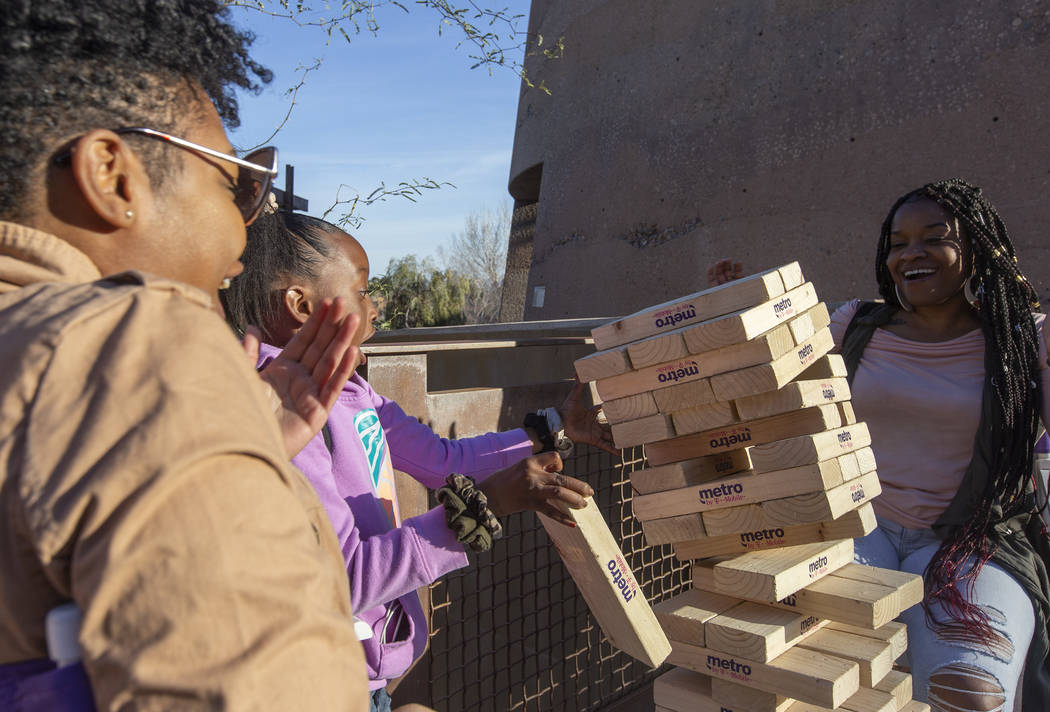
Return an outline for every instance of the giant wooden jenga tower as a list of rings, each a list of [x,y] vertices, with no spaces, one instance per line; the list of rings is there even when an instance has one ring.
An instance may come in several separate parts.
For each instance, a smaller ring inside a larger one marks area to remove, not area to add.
[[[653,689],[658,712],[797,712],[839,709],[854,712],[912,712],[929,708],[912,700],[911,676],[893,669],[893,662],[906,648],[906,629],[893,618],[922,599],[924,585],[918,576],[853,563],[853,541],[876,527],[870,500],[880,492],[868,429],[855,420],[842,359],[833,353],[828,310],[794,263],[644,310],[593,330],[596,353],[575,362],[580,380],[594,381],[618,447],[644,445],[649,468],[632,473],[633,507],[649,545],[672,544],[677,558],[692,562],[692,589],[655,607],[656,616],[672,646],[668,661],[680,667],[658,678]]]

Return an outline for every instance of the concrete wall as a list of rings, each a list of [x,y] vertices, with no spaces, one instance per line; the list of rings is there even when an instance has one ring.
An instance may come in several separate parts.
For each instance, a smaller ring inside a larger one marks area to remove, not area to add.
[[[706,287],[706,266],[720,256],[735,256],[751,271],[796,259],[827,302],[874,295],[874,247],[886,210],[898,195],[931,180],[958,175],[982,186],[1004,218],[1017,246],[1022,266],[1046,302],[1050,296],[1050,242],[1044,237],[1050,180],[1050,1],[854,0],[533,0],[529,28],[549,40],[564,35],[565,57],[554,62],[535,55],[525,63],[531,76],[544,78],[553,95],[522,89],[509,188],[519,203],[537,203],[529,279],[510,282],[504,304],[524,305],[518,319],[617,315]],[[543,307],[533,306],[536,287],[544,287]]]

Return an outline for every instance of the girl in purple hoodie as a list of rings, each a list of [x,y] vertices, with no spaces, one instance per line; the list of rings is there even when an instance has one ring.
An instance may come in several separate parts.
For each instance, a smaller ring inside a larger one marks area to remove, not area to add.
[[[563,429],[568,438],[593,444],[614,453],[608,428],[596,422],[597,408],[581,408],[579,384],[563,405],[564,425],[556,409],[546,409],[544,418],[533,419],[534,427],[457,440],[442,439],[355,374],[346,384],[323,431],[292,461],[312,482],[342,543],[359,637],[364,645],[375,711],[389,710],[386,682],[401,676],[424,651],[429,629],[415,590],[468,563],[466,547],[451,527],[448,503],[419,516],[400,521],[393,474],[396,467],[432,489],[443,488],[452,472],[476,479],[492,513],[497,516],[534,509],[571,526],[571,522],[550,500],[558,500],[579,509],[592,491],[584,482],[559,474],[562,462],[551,446]],[[228,319],[238,332],[254,326],[261,331],[260,367],[273,358],[325,297],[345,296],[362,321],[352,343],[359,345],[372,336],[377,313],[368,293],[369,266],[365,251],[354,238],[329,223],[295,213],[275,213],[260,217],[252,227],[243,257],[245,271],[222,296]]]

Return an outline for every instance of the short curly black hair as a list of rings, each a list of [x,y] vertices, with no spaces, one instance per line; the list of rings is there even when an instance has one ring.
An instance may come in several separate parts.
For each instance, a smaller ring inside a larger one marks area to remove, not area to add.
[[[234,93],[236,86],[253,92],[272,79],[272,73],[249,58],[248,49],[255,36],[231,26],[227,7],[219,0],[5,0],[0,19],[0,219],[17,219],[22,216],[26,197],[39,180],[48,158],[75,136],[91,129],[145,126],[176,133],[195,85],[205,90],[227,126],[238,126],[238,107]],[[177,159],[176,152],[164,151],[161,142],[140,140],[141,151],[152,181],[161,182]]]

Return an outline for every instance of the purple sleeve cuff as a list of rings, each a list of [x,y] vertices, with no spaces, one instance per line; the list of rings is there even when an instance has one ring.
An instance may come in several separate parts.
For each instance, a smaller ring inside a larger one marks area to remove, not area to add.
[[[468,558],[464,546],[457,541],[455,534],[446,524],[444,508],[439,506],[421,515],[405,520],[402,524],[403,528],[412,528],[416,534],[415,540],[419,557],[417,560],[426,566],[428,578],[432,582],[450,572],[468,565]]]

